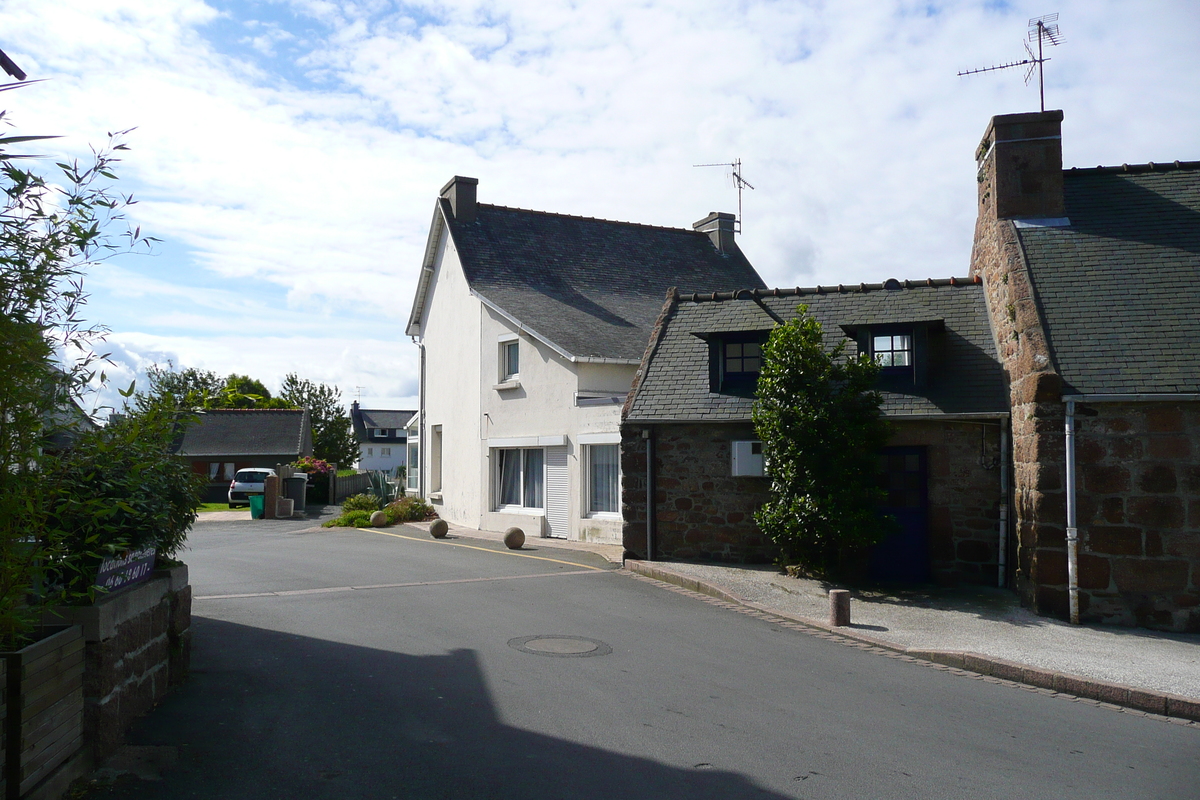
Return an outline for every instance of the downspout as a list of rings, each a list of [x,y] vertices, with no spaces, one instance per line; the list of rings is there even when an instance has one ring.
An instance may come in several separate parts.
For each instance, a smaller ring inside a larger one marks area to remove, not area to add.
[[[1008,455],[1008,420],[1001,420],[999,435],[1000,439],[1000,495],[999,518],[998,555],[998,577],[997,586],[1003,589],[1006,585],[1008,537],[1008,512],[1009,508],[1008,469],[1009,464]]]
[[[420,351],[419,381],[418,442],[418,496],[425,500],[425,485],[424,476],[426,459],[425,408],[426,373],[426,351],[423,341],[418,341],[417,336],[411,336],[413,343],[417,345]]]
[[[647,546],[646,560],[654,561],[655,528],[656,524],[655,447],[655,429],[651,426],[643,432],[646,442],[647,471],[646,478],[647,493],[646,502],[646,524]]]
[[[1078,542],[1076,498],[1075,427],[1075,400],[1066,400],[1065,427],[1066,493],[1066,532],[1070,620],[1071,624],[1079,624],[1078,571]]]

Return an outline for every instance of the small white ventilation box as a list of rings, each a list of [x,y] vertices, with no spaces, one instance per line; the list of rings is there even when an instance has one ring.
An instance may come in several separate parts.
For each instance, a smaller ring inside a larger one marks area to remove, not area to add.
[[[761,441],[732,441],[732,476],[764,476],[764,469],[763,449]]]

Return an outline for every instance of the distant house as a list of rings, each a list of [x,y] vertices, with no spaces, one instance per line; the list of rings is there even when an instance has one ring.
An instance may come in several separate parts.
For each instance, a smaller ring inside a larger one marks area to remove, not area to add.
[[[407,331],[421,346],[421,400],[415,433],[422,453],[409,477],[448,521],[488,530],[522,526],[527,535],[617,542],[621,540],[619,449],[620,411],[668,287],[699,291],[764,284],[734,242],[734,215],[714,213],[685,230],[508,208],[476,202],[477,179],[454,177],[437,199]]]
[[[776,324],[796,318],[801,303],[823,326],[829,346],[844,336],[851,340],[850,352],[869,354],[885,363],[878,386],[884,398],[883,413],[893,424],[893,437],[879,457],[879,477],[889,492],[884,511],[898,518],[902,531],[875,549],[870,571],[880,580],[996,583],[1005,568],[1008,545],[1001,509],[1006,507],[1002,458],[1009,421],[1004,384],[987,320],[983,287],[970,278],[806,288],[752,289],[711,294],[675,294],[667,300],[624,409],[622,427],[624,545],[629,552],[655,557],[748,562],[772,560],[778,551],[756,526],[752,515],[768,497],[761,444],[750,421],[763,344]]]
[[[407,453],[407,428],[410,421],[417,413],[412,410],[361,409],[357,400],[351,405],[351,417],[354,434],[358,442],[360,451],[358,465],[359,469],[390,471],[408,464]]]
[[[1008,384],[1012,420],[1016,530],[1019,538],[1016,584],[1024,602],[1045,615],[1200,632],[1200,346],[1200,161],[1062,169],[1061,111],[994,116],[977,150],[979,198],[971,272],[984,281],[991,323]]]
[[[190,462],[193,472],[207,476],[206,502],[221,502],[227,499],[227,490],[236,470],[249,467],[269,467],[292,462],[303,456],[311,456],[313,451],[310,417],[307,409],[235,410],[202,411],[198,422],[187,427],[176,454]]]

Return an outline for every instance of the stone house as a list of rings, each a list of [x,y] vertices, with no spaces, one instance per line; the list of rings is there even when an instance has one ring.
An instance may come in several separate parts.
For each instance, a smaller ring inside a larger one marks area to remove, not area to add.
[[[410,421],[417,412],[409,410],[362,409],[357,400],[352,402],[350,413],[353,432],[359,446],[358,469],[392,472],[398,467],[407,465],[407,429]]]
[[[423,496],[448,521],[489,531],[519,526],[529,535],[616,542],[621,541],[619,446],[620,411],[668,286],[710,291],[721,287],[765,285],[734,242],[734,215],[713,213],[686,230],[509,208],[477,202],[477,179],[456,176],[443,188],[437,201],[406,333],[420,346],[420,407],[409,435],[409,491]]]
[[[274,468],[278,464],[287,464],[313,454],[312,435],[309,411],[305,409],[224,409],[200,412],[197,422],[186,427],[175,454],[191,463],[192,472],[206,476],[208,480],[204,498],[205,502],[226,502],[229,484],[237,470],[252,467]]]
[[[1005,510],[1008,416],[1003,377],[987,322],[982,284],[966,278],[795,289],[754,289],[708,294],[669,293],[622,414],[624,545],[629,552],[656,557],[754,562],[771,560],[776,552],[754,524],[753,513],[767,497],[761,450],[750,419],[761,344],[776,324],[795,318],[802,303],[824,328],[828,345],[845,335],[856,349],[886,363],[879,384],[885,416],[893,423],[893,437],[880,457],[880,477],[888,491],[887,511],[897,517],[902,530],[875,549],[870,571],[878,579],[1003,584],[1009,552]]]
[[[1008,386],[1012,417],[1015,521],[1018,544],[1016,583],[1024,602],[1044,614],[1081,620],[1187,631],[1200,631],[1200,347],[1200,161],[1063,170],[1061,139],[1062,111],[994,116],[977,151],[979,190],[971,275],[982,279],[990,318]]]

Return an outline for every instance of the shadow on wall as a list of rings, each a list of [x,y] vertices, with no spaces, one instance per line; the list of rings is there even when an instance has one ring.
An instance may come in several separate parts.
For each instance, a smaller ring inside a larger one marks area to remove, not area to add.
[[[129,740],[138,745],[178,745],[178,762],[156,782],[124,778],[103,796],[144,799],[185,797],[541,798],[656,800],[666,797],[711,798],[782,798],[739,775],[720,771],[682,769],[514,728],[499,721],[476,656],[472,650],[456,650],[444,655],[410,656],[195,617],[193,623],[196,647],[191,680],[136,726]]]

